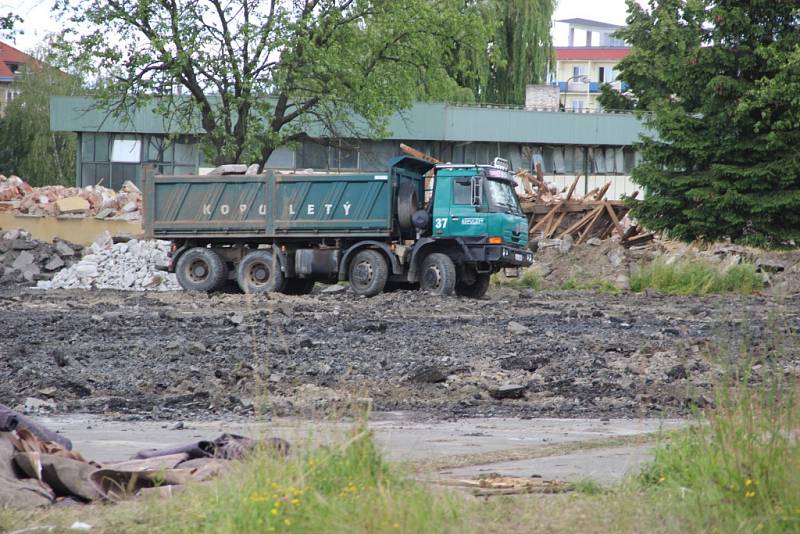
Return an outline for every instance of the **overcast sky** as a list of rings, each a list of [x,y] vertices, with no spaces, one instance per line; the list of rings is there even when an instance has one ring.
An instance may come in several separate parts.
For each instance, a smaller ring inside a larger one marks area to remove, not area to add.
[[[5,14],[9,12],[16,13],[24,19],[24,23],[18,28],[24,32],[17,35],[14,46],[24,51],[29,51],[35,48],[48,33],[60,31],[62,23],[51,17],[51,12],[53,0],[0,0],[0,13]],[[626,9],[624,0],[559,0],[555,15],[556,20],[568,18],[582,18],[615,24],[625,24]],[[555,46],[565,46],[567,42],[567,30],[565,24],[555,24],[553,30],[554,42]]]

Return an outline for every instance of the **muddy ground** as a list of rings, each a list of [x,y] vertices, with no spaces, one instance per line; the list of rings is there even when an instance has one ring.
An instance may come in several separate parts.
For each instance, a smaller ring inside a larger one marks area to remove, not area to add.
[[[503,287],[491,289],[486,300],[443,299],[412,291],[397,291],[366,300],[345,291],[300,297],[285,296],[207,295],[181,292],[153,294],[106,291],[45,291],[10,289],[0,290],[0,402],[18,407],[31,397],[55,404],[57,412],[86,412],[161,419],[200,418],[213,415],[248,416],[254,412],[278,415],[327,415],[370,404],[375,411],[407,410],[433,419],[472,416],[633,417],[686,415],[691,404],[703,406],[713,402],[712,383],[730,363],[752,370],[751,382],[756,383],[773,363],[764,356],[775,342],[785,347],[775,365],[784,373],[800,377],[800,357],[787,331],[797,327],[800,298],[792,297],[779,303],[765,297],[671,297],[652,293],[611,295],[586,291],[536,292]],[[754,360],[746,362],[731,346],[749,344]]]

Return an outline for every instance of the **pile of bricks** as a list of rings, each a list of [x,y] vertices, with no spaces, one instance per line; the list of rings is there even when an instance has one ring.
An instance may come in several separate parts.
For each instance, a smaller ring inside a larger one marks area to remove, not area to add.
[[[29,216],[94,217],[98,219],[140,220],[142,212],[142,194],[136,185],[129,181],[125,182],[119,192],[99,185],[80,188],[60,186],[33,187],[19,177],[0,175],[0,210]]]

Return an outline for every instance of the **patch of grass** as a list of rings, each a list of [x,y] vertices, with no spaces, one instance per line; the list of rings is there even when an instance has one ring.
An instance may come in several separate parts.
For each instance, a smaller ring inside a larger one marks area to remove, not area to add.
[[[746,294],[752,294],[758,292],[763,286],[763,282],[754,265],[748,263],[732,266],[726,269],[722,269],[716,265],[700,261],[681,261],[670,264],[658,260],[643,267],[631,277],[631,290],[638,292],[648,288],[654,289],[664,293],[680,295],[700,295],[732,292]]]
[[[501,272],[492,275],[492,283],[497,286],[504,285],[519,288],[528,288],[538,290],[542,287],[542,280],[539,271],[534,268],[529,268],[524,271],[519,278],[510,278],[503,276]]]
[[[591,479],[583,479],[573,483],[573,487],[576,492],[587,495],[599,495],[605,491],[603,487],[595,481]]]
[[[587,280],[579,281],[575,278],[571,277],[564,282],[559,289],[566,290],[592,290],[604,293],[615,294],[620,292],[621,290],[608,280]]]
[[[639,477],[639,483],[646,488],[657,488],[665,503],[675,511],[688,526],[688,531],[729,532],[800,532],[800,407],[797,402],[798,383],[786,382],[782,370],[776,369],[766,384],[754,385],[749,374],[730,373],[730,377],[716,387],[714,408],[709,410],[691,428],[673,433],[656,449],[654,461]]]
[[[456,517],[446,499],[437,499],[424,487],[401,476],[384,461],[369,432],[356,428],[357,434],[341,445],[312,450],[299,459],[287,462],[265,454],[248,463],[241,472],[218,483],[213,490],[198,490],[192,499],[180,505],[184,519],[179,522],[173,520],[167,532],[353,532],[419,532],[432,528],[443,532]]]

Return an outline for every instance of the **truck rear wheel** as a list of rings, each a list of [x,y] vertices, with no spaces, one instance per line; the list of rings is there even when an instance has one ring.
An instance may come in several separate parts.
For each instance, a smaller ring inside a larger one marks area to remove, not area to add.
[[[226,263],[218,254],[209,248],[201,247],[194,247],[182,254],[178,260],[175,271],[178,281],[183,288],[190,291],[210,292],[221,287],[226,281],[228,277],[228,272]]]
[[[457,281],[455,287],[455,291],[457,295],[469,298],[479,298],[485,295],[490,285],[490,273],[478,273],[469,267]]]
[[[384,288],[388,279],[388,266],[386,261],[382,254],[376,250],[366,249],[358,252],[350,263],[348,269],[348,277],[353,292],[359,295],[370,297],[379,294]]]
[[[315,284],[314,280],[298,278],[291,278],[286,280],[284,288],[282,292],[288,295],[308,295],[313,289]]]
[[[452,294],[454,290],[456,282],[456,271],[454,263],[447,254],[439,253],[433,253],[426,256],[422,263],[420,275],[420,289],[436,295],[446,296]]]
[[[271,292],[279,292],[284,289],[286,281],[280,267],[274,268],[273,263],[273,256],[271,252],[266,250],[254,250],[246,255],[243,260],[239,263],[237,274],[237,281],[241,289],[246,293],[251,294]]]

